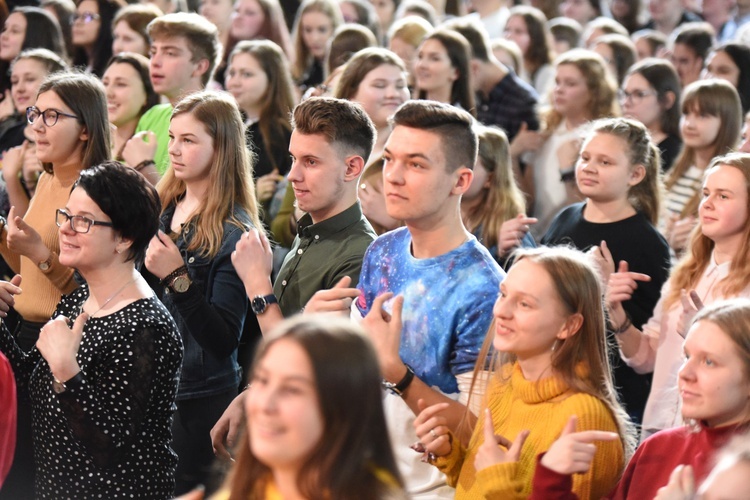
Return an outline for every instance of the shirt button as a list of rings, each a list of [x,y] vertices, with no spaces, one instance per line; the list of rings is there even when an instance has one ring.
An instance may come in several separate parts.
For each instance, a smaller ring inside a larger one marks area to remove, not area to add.
[[[316,235],[314,236],[315,240],[319,240],[319,235]]]
[[[298,249],[297,254],[299,255],[303,254],[303,250],[302,249]]]
[[[281,282],[282,286],[286,286],[287,285],[287,281],[285,280],[284,280]]]
[[[195,260],[194,257],[191,257],[187,260],[189,261],[187,262],[192,264],[194,261]]]

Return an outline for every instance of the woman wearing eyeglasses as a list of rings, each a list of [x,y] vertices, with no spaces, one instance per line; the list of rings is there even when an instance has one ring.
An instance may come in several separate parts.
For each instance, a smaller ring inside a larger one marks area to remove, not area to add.
[[[164,499],[172,497],[176,456],[171,448],[171,421],[182,357],[182,345],[173,319],[135,267],[158,228],[159,199],[155,189],[141,175],[117,162],[109,161],[84,171],[55,215],[61,244],[60,263],[78,270],[87,283],[60,300],[53,318],[43,328],[35,348],[24,354],[5,326],[0,327],[0,348],[11,362],[19,385],[29,389],[34,421],[33,447],[38,466],[33,496],[37,498],[114,498]],[[11,283],[0,282],[0,311],[6,311],[14,300],[34,291],[16,276]],[[32,498],[30,487],[24,495],[11,498]]]
[[[618,95],[624,116],[641,122],[648,129],[653,142],[660,148],[663,172],[669,171],[682,147],[679,126],[681,114],[680,105],[681,85],[676,71],[670,62],[662,59],[648,58],[632,66],[626,75]]]
[[[82,0],[78,5],[72,20],[72,40],[74,47],[73,60],[72,65],[84,68],[88,72],[101,78],[112,55],[112,45],[113,41],[111,28],[112,22],[120,6],[113,0]]]
[[[14,272],[22,275],[27,293],[18,296],[13,307],[20,317],[15,330],[16,341],[21,349],[28,352],[37,341],[40,329],[51,316],[62,295],[72,292],[77,286],[73,269],[59,261],[60,246],[55,218],[55,210],[66,205],[73,184],[82,170],[107,160],[110,154],[110,136],[104,88],[96,78],[82,74],[59,73],[51,76],[41,85],[35,105],[27,109],[27,117],[32,126],[38,159],[45,169],[38,181],[36,192],[23,218],[16,216],[14,207],[10,210],[7,223],[0,221],[0,253]],[[28,498],[29,477],[33,477],[33,459],[31,455],[31,421],[29,406],[19,405],[18,451],[13,470],[2,491],[11,490],[7,482],[19,481],[20,493],[10,498]]]

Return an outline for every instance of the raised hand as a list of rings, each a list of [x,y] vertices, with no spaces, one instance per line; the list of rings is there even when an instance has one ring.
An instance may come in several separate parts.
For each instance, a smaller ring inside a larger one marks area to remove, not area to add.
[[[132,136],[126,143],[121,154],[128,166],[135,167],[144,161],[153,160],[155,156],[158,141],[154,132],[150,131],[141,131]]]
[[[587,255],[591,260],[598,272],[602,285],[605,286],[608,284],[610,276],[615,270],[615,264],[612,255],[607,246],[606,241],[602,240],[600,245],[591,247],[587,253]]]
[[[521,431],[511,443],[506,437],[494,434],[494,426],[489,408],[485,410],[485,420],[483,432],[484,437],[484,441],[477,451],[474,463],[476,471],[478,471],[497,464],[518,461],[525,441],[529,434],[528,430]]]
[[[406,370],[404,363],[400,360],[399,350],[402,326],[402,320],[403,296],[396,297],[392,303],[392,311],[390,315],[384,308],[385,302],[393,297],[393,293],[387,292],[382,294],[375,299],[369,312],[365,317],[361,324],[367,333],[375,348],[383,377],[387,380],[394,382],[400,381]]]
[[[262,176],[257,180],[255,185],[258,202],[263,203],[272,198],[276,191],[276,187],[279,181],[283,180],[283,176],[279,174],[278,170],[274,169],[271,173]]]
[[[273,253],[270,242],[264,232],[252,228],[239,239],[231,256],[232,263],[238,275],[245,286],[246,292],[251,298],[259,294],[264,294],[271,291],[272,287],[270,280],[273,264]]]
[[[576,432],[577,417],[573,414],[569,419],[558,438],[547,451],[542,458],[541,463],[547,468],[561,474],[567,475],[575,473],[584,473],[589,470],[596,451],[595,441],[612,441],[619,438],[618,433],[592,430],[588,431]]]
[[[333,288],[326,290],[320,290],[312,296],[305,306],[304,313],[337,313],[348,317],[353,301],[359,296],[360,292],[357,288],[350,288],[351,280],[350,276],[344,276]]]
[[[17,274],[9,282],[5,281],[0,281],[0,317],[5,318],[10,310],[15,304],[15,300],[14,296],[23,292],[20,287],[21,281],[21,275]]]
[[[679,465],[671,472],[669,483],[657,491],[657,495],[653,500],[690,500],[694,498],[695,492],[695,484],[693,471],[691,465]]]
[[[676,326],[677,333],[684,338],[695,316],[704,306],[698,294],[695,290],[686,291],[685,289],[681,289],[680,296],[682,310]]]
[[[53,374],[58,380],[65,381],[76,375],[80,370],[76,358],[82,338],[83,328],[88,318],[87,313],[82,313],[76,319],[72,327],[68,327],[69,319],[64,316],[60,316],[46,323],[40,332],[36,347],[47,362]]]
[[[27,257],[35,263],[43,262],[49,257],[50,251],[43,242],[38,232],[24,221],[21,216],[17,216],[15,206],[10,208],[7,219],[7,245],[10,250],[14,252]]]
[[[436,456],[444,456],[449,454],[452,449],[452,444],[449,431],[447,419],[442,415],[443,411],[449,408],[450,403],[440,403],[429,406],[428,407],[423,399],[418,399],[418,407],[420,412],[413,423],[415,430],[420,442],[426,451]]]
[[[691,216],[683,218],[679,218],[678,216],[674,216],[667,222],[666,234],[666,238],[671,248],[675,250],[677,254],[687,247],[688,241],[693,228],[697,226],[697,221],[696,217]]]
[[[626,320],[626,315],[621,303],[632,298],[633,292],[637,289],[639,281],[647,282],[651,281],[651,277],[642,273],[629,272],[627,261],[620,261],[618,268],[616,273],[610,275],[606,290],[606,301],[610,314],[610,319],[618,325],[623,325]]]
[[[506,255],[511,251],[520,245],[522,240],[531,228],[529,226],[537,223],[539,219],[532,217],[528,217],[524,214],[519,214],[515,217],[504,222],[501,226],[498,241],[498,253],[501,257]]]
[[[162,279],[177,269],[185,264],[179,249],[169,236],[166,235],[163,231],[159,230],[156,236],[152,238],[147,249],[144,263],[147,269],[157,278]]]

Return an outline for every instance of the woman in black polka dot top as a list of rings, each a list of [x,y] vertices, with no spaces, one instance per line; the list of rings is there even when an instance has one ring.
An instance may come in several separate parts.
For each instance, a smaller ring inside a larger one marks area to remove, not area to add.
[[[36,347],[24,355],[4,325],[0,329],[0,348],[12,362],[19,387],[28,384],[33,408],[34,455],[37,468],[35,487],[36,498],[118,498],[165,499],[173,496],[176,456],[171,448],[171,424],[182,356],[182,343],[172,318],[133,265],[142,256],[150,239],[157,232],[159,207],[155,189],[138,173],[114,161],[84,171],[75,185],[67,205],[56,212],[61,248],[60,263],[77,269],[88,282],[60,301],[51,321],[43,327]],[[20,288],[20,275],[10,283],[0,282],[0,309],[6,312]]]

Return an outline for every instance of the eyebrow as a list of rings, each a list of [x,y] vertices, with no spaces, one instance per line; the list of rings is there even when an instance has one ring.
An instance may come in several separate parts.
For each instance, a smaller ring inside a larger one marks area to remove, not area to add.
[[[428,156],[423,153],[417,153],[419,152],[415,153],[408,153],[407,152],[406,157],[410,159],[417,158],[421,158],[429,162],[433,162],[432,161]],[[384,153],[389,153],[387,154],[393,155],[393,154],[388,148],[384,148]]]

